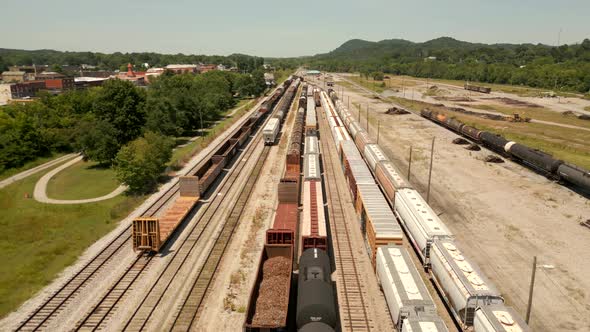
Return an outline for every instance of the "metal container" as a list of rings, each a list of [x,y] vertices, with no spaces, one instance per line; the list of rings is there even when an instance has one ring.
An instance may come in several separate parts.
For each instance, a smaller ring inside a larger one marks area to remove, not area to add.
[[[590,171],[586,170],[582,168],[571,164],[563,163],[558,168],[557,173],[560,179],[566,181],[579,187],[589,192],[590,192]]]
[[[338,315],[334,290],[331,279],[331,269],[329,256],[321,249],[314,248],[305,250],[300,258],[299,265],[298,290],[296,317],[296,324],[299,329],[310,322],[321,322],[335,328],[338,323]]]
[[[504,148],[509,141],[507,140],[503,137],[502,136],[491,133],[490,132],[482,131],[480,135],[480,138],[484,145],[494,150],[503,154],[506,152]]]
[[[419,253],[424,264],[428,266],[430,253],[430,248],[435,238],[442,239],[452,238],[452,234],[446,226],[416,190],[404,188],[397,191],[395,202],[395,212],[410,236],[411,242]]]
[[[473,326],[476,309],[481,306],[496,304],[502,304],[504,301],[500,294],[496,289],[485,277],[478,267],[466,257],[464,256],[462,251],[455,245],[454,241],[447,239],[435,239],[431,247],[430,259],[433,278],[438,287],[446,299],[448,304],[457,320],[467,327]]]
[[[400,332],[448,332],[448,330],[444,323],[439,317],[430,315],[422,315],[417,318],[412,318],[404,319],[402,325]]]
[[[298,330],[298,332],[335,332],[334,328],[333,328],[326,324],[321,322],[312,322],[305,325]]]
[[[366,144],[370,144],[374,143],[370,138],[368,133],[363,129],[361,129],[356,133],[355,138],[355,142],[357,146],[360,151],[364,151],[365,147]]]
[[[271,118],[267,123],[263,129],[263,137],[265,145],[272,145],[275,143],[277,135],[279,131],[279,127],[280,121],[278,118]]]
[[[285,276],[272,282],[273,288],[277,288],[272,293],[280,292],[280,296],[285,297],[280,301],[274,301],[276,305],[270,310],[275,310],[281,313],[282,318],[278,324],[254,321],[254,317],[256,316],[257,310],[268,310],[269,299],[260,299],[260,295],[265,292],[264,285],[265,278],[270,280],[274,275],[264,275],[264,269],[265,265],[271,259],[279,257],[283,259],[287,259],[291,262],[293,258],[293,245],[265,245],[261,254],[260,263],[257,270],[256,278],[249,300],[246,313],[246,320],[244,324],[244,330],[251,331],[270,331],[276,329],[287,328],[287,317],[289,300],[291,285],[292,264],[288,264],[285,271],[280,271],[280,274]],[[280,284],[275,283],[280,280]],[[276,307],[280,302],[280,307]]]
[[[355,205],[360,224],[361,229],[368,245],[367,249],[374,268],[376,260],[376,251],[379,246],[391,244],[402,244],[403,236],[403,232],[382,193],[376,184],[357,184],[357,197]]]
[[[304,181],[311,180],[321,180],[321,173],[319,155],[317,154],[305,154],[304,157]]]
[[[305,141],[304,155],[305,154],[319,154],[319,145],[318,138],[315,136],[306,136]]]
[[[362,129],[358,123],[359,122],[353,121],[351,121],[349,126],[347,126],[348,130],[349,130],[352,137],[355,138],[357,133],[362,130]]]
[[[389,161],[386,155],[385,154],[377,144],[366,144],[364,150],[364,155],[366,159],[368,164],[373,171],[375,171],[378,162]]]
[[[502,304],[495,304],[497,305],[484,306],[477,309],[474,322],[474,332],[528,332],[532,330],[530,328],[515,310]]]
[[[461,129],[461,133],[470,138],[474,140],[479,141],[480,139],[479,135],[481,134],[481,131],[473,127],[466,125],[464,125]]]
[[[392,320],[399,330],[403,324],[403,320],[412,317],[418,317],[418,313],[436,315],[436,307],[423,281],[406,249],[401,246],[391,245],[379,247],[377,251],[376,266],[376,273],[387,303]]]
[[[179,179],[179,190],[180,196],[185,197],[193,197],[200,198],[200,193],[199,180],[197,176],[181,176]]]
[[[521,160],[526,164],[538,170],[549,173],[555,173],[561,164],[563,164],[563,161],[555,159],[550,155],[539,150],[533,149],[521,144],[514,142],[508,142],[505,147],[505,151],[516,157]]]
[[[266,244],[289,244],[295,246],[296,240],[298,237],[298,203],[279,203],[275,215],[272,228],[266,231]]]
[[[375,172],[377,180],[385,192],[386,196],[392,204],[394,204],[396,191],[403,188],[413,188],[402,176],[398,169],[394,166],[392,162],[388,161],[383,161],[378,163]]]
[[[323,250],[327,250],[327,232],[325,215],[324,210],[324,202],[321,181],[305,181],[303,184],[303,193],[302,202],[303,206],[301,224],[301,245],[302,251],[312,248],[318,248]]]
[[[462,122],[454,118],[447,118],[445,122],[445,125],[451,129],[457,132],[461,132],[461,128],[465,125]]]

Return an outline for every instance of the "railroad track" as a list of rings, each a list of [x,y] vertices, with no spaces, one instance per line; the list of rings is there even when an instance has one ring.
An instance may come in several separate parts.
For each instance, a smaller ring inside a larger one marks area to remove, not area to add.
[[[45,328],[51,320],[61,312],[66,305],[74,299],[77,295],[89,282],[93,280],[95,275],[104,269],[111,260],[116,255],[126,248],[125,244],[129,243],[131,236],[131,224],[123,230],[73,276],[69,279],[56,291],[47,299],[26,319],[17,327],[16,331],[35,331]],[[144,215],[152,216],[157,214],[161,209],[174,195],[178,190],[178,185],[171,187],[163,194],[161,198],[149,206]]]
[[[44,328],[66,307],[89,282],[93,280],[95,275],[104,269],[111,260],[125,248],[131,237],[131,224],[118,234],[104,248],[69,279],[56,291],[51,295],[30,315],[16,328],[16,331],[36,331]],[[156,216],[179,191],[179,185],[175,184],[166,190],[162,196],[148,207],[142,215],[147,216]],[[216,149],[211,149],[210,153],[204,158],[202,162],[196,165],[187,172],[187,174],[193,174],[197,171],[204,161],[208,160],[213,154]],[[218,144],[219,147],[224,141]],[[137,259],[142,258],[139,255]]]
[[[246,182],[221,232],[209,254],[204,265],[197,278],[193,283],[189,294],[182,305],[181,309],[174,322],[171,331],[188,331],[196,320],[198,313],[200,313],[202,302],[209,287],[223,255],[231,239],[232,235],[259,176],[267,156],[270,150],[270,146],[265,146]]]
[[[226,199],[227,195],[217,195],[207,206],[204,212],[194,225],[190,232],[174,255],[156,281],[149,290],[138,307],[125,325],[124,330],[131,331],[139,331],[144,329],[163,297],[170,287],[178,273],[190,256],[194,254],[198,255],[197,249],[204,249],[197,245],[207,227],[215,219],[215,215],[219,212],[219,208]],[[221,191],[226,192],[231,188],[238,179],[241,172],[246,163],[246,160],[250,158],[259,142],[263,139],[261,135],[257,135],[252,141],[243,155],[239,156],[242,161],[236,167],[222,185]],[[214,246],[213,252],[222,237],[219,237]],[[258,160],[265,158],[267,153],[263,153]],[[225,230],[230,219],[223,228]],[[269,150],[265,147],[264,151]],[[202,274],[203,267],[200,274]]]
[[[190,225],[189,233],[181,243],[178,249],[171,253],[171,257],[156,281],[151,287],[130,319],[126,323],[124,329],[130,331],[138,331],[143,330],[180,270],[191,256],[200,254],[203,235],[212,223],[220,222],[215,217],[226,200],[228,191],[240,177],[243,169],[262,140],[262,129],[267,121],[274,113],[274,110],[258,128],[257,132],[240,154],[234,158],[234,164],[218,186],[215,192],[223,192],[223,195],[211,194],[212,198],[207,204],[197,220]],[[77,324],[76,330],[83,331],[104,329],[108,318],[113,313],[116,306],[140,275],[149,265],[153,256],[146,256],[145,260],[140,257],[126,270],[124,274],[99,302],[89,314]],[[210,252],[195,282],[199,285],[208,278],[208,285],[222,256],[228,241],[222,239],[229,240],[239,218],[239,214],[234,218],[235,207],[240,205],[242,194],[240,194],[240,198],[225,223],[221,233]],[[254,170],[258,169],[259,173],[270,148],[265,147],[262,154],[258,158]],[[249,178],[242,192],[249,186],[251,186],[245,198],[247,199],[254,185],[250,174]],[[183,305],[181,312],[183,318],[191,305]],[[242,201],[240,215],[246,202]],[[197,288],[202,290],[204,296],[206,288]],[[194,296],[190,296],[185,300],[194,299]],[[220,251],[220,244],[224,245]],[[191,294],[195,293],[191,289]]]
[[[324,178],[328,199],[329,219],[334,256],[337,272],[337,284],[339,297],[340,317],[342,331],[369,331],[374,330],[374,324],[369,315],[367,305],[364,299],[364,288],[359,275],[360,271],[354,258],[350,235],[349,226],[345,220],[343,204],[340,198],[340,191],[335,174],[340,171],[339,159],[334,158],[332,151],[338,151],[332,138],[331,133],[326,121],[324,112],[319,110],[318,115],[321,134],[322,154],[322,159],[324,167]]]

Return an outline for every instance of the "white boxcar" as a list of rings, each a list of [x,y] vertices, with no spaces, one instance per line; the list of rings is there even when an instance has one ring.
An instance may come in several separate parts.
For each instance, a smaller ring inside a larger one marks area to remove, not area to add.
[[[474,328],[475,332],[527,332],[531,331],[530,327],[526,324],[522,318],[518,315],[514,309],[501,305],[491,305],[489,306],[484,306],[478,309],[477,308],[474,324]]]
[[[361,129],[360,125],[355,121],[349,123],[351,124],[347,127],[350,133],[353,138],[353,140],[356,135]]]
[[[385,297],[393,321],[400,331],[404,319],[412,317],[417,317],[419,313],[432,314],[436,314],[436,307],[421,277],[415,267],[406,249],[401,246],[393,245],[379,247],[377,251],[376,266],[376,273]]]
[[[439,317],[435,316],[425,316],[427,315],[416,318],[412,318],[404,319],[400,332],[448,332],[448,330],[444,323]]]
[[[318,138],[315,136],[310,135],[305,137],[305,141],[304,154],[319,154],[319,147]]]
[[[424,264],[428,266],[431,245],[435,238],[452,238],[452,234],[449,230],[423,198],[415,189],[403,188],[397,191],[395,201],[395,212],[408,232],[412,243],[419,253]]]
[[[453,241],[449,239],[435,239],[432,245],[430,254],[431,270],[435,282],[443,294],[448,304],[456,318],[466,327],[473,326],[476,310],[478,307],[495,304],[502,304],[504,301],[500,294],[492,284],[487,280],[483,274],[475,264],[469,261],[457,247]]]
[[[267,123],[264,128],[263,131],[263,136],[265,144],[266,145],[273,145],[276,139],[277,135],[279,131],[279,126],[280,122],[278,118],[271,118]]]
[[[321,174],[319,158],[319,154],[305,154],[304,157],[304,181],[313,180],[321,180]]]
[[[387,157],[380,147],[376,144],[366,144],[365,147],[364,151],[364,155],[370,167],[374,172],[375,170],[378,162],[387,161],[389,161]]]

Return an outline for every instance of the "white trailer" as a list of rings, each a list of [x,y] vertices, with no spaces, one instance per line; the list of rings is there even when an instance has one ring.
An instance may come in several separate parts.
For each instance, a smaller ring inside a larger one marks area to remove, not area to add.
[[[280,122],[278,118],[271,118],[267,123],[264,128],[263,131],[263,136],[265,144],[266,145],[273,145],[275,142],[279,129]]]

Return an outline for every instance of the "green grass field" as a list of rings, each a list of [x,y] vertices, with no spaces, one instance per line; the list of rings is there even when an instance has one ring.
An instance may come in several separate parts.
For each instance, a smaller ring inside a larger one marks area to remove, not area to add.
[[[498,112],[507,115],[514,115],[512,114],[517,113],[524,117],[529,117],[533,119],[552,122],[565,124],[588,128],[590,129],[590,121],[578,119],[576,116],[567,116],[557,112],[541,107],[516,107],[493,105],[483,104],[469,104],[471,107],[485,110]]]
[[[11,168],[0,172],[0,180],[2,180],[21,172],[25,171],[50,161],[58,158],[64,155],[64,153],[55,153],[50,156],[45,157],[41,157],[26,163],[22,166],[17,168]]]
[[[143,201],[144,197],[132,197],[121,195],[109,200],[96,203],[76,205],[55,205],[38,203],[33,199],[24,197],[32,194],[35,183],[46,172],[41,172],[10,185],[0,190],[0,208],[3,212],[0,216],[0,262],[0,299],[0,317],[6,315],[49,283],[66,267],[74,263],[79,255],[90,245],[116,227],[118,221],[125,217]]]
[[[54,199],[82,199],[98,197],[105,195],[113,191],[119,186],[119,182],[117,181],[115,171],[111,168],[100,167],[96,162],[87,162],[81,161],[65,169],[54,176],[49,182],[47,188],[47,196]]]

